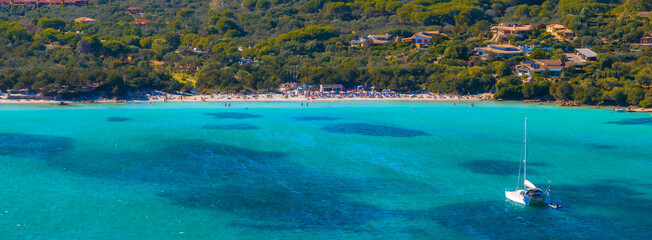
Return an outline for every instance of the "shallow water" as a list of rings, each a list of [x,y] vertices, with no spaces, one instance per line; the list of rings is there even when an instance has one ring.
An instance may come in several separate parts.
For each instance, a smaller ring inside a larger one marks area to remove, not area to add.
[[[581,108],[564,108],[548,105],[508,103],[457,103],[384,102],[317,102],[303,108],[297,103],[232,103],[231,109],[217,103],[113,104],[62,106],[32,106],[0,105],[0,187],[0,234],[3,239],[423,239],[517,239],[525,237],[575,239],[652,239],[652,168],[650,115]],[[516,186],[524,118],[528,116],[528,179],[542,188],[550,186],[552,199],[565,207],[560,210],[519,206],[506,201],[503,191]]]

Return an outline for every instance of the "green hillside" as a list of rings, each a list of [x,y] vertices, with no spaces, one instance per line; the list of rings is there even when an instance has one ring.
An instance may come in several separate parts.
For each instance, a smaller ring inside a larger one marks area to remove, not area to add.
[[[280,84],[294,80],[310,85],[325,83],[340,83],[349,88],[360,85],[404,92],[426,90],[432,92],[467,94],[494,92],[498,98],[573,101],[588,104],[652,106],[652,48],[638,44],[652,34],[651,17],[638,13],[652,10],[652,3],[645,0],[567,0],[549,1],[489,0],[418,0],[403,2],[395,0],[309,1],[260,0],[160,1],[122,1],[96,0],[88,6],[42,7],[36,8],[0,7],[0,90],[29,89],[60,98],[109,97],[122,97],[133,91],[152,89],[174,92],[195,89],[200,92],[226,91],[235,92],[263,92],[275,90]],[[576,48],[589,48],[598,54],[597,60],[576,66],[568,63],[559,76],[543,70],[530,78],[517,76],[514,69],[520,64],[538,59],[568,59],[564,53],[573,53]],[[476,48],[487,46],[492,38],[497,43],[536,47],[532,54],[510,58],[477,56]],[[492,27],[506,22],[519,22],[532,28],[522,39],[512,35],[496,39]],[[562,39],[546,31],[549,24],[561,24],[573,32],[572,38]],[[411,44],[407,39],[418,32],[436,32],[426,44]],[[391,34],[391,40],[380,44],[364,39],[352,47],[352,41],[368,36]],[[73,20],[82,17],[96,19],[95,23],[78,23]],[[141,10],[127,11],[132,6]],[[185,76],[175,80],[173,76]]]

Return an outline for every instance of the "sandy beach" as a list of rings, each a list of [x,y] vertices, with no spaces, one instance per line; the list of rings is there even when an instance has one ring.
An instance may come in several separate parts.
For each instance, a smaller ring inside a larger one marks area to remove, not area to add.
[[[326,102],[349,101],[397,101],[434,102],[467,102],[496,101],[490,93],[474,95],[430,94],[404,94],[372,93],[358,94],[354,93],[338,94],[333,93],[323,94],[300,95],[294,94],[252,94],[248,95],[240,94],[186,95],[161,93],[155,96],[144,94],[140,97],[135,97],[126,100],[106,99],[99,99],[91,101],[48,100],[40,99],[8,99],[7,93],[0,95],[0,105],[5,104],[51,104],[56,105],[79,104],[106,103],[125,103],[129,102],[138,103],[192,102],[222,102],[226,103],[231,102]],[[635,112],[652,113],[652,108],[603,106],[595,106],[598,108],[612,110],[617,108],[624,112]],[[564,102],[550,102],[553,104],[558,104],[563,106],[581,106],[574,104],[570,105]]]
[[[308,95],[274,94],[254,94],[250,95],[236,94],[189,95],[167,94],[163,95],[136,97],[127,100],[105,99],[101,99],[90,101],[48,100],[40,99],[8,99],[7,94],[0,95],[0,104],[59,104],[63,102],[68,104],[75,103],[105,103],[128,102],[136,102],[145,103],[150,102],[154,103],[171,102],[310,102],[333,101],[493,101],[491,94],[487,93],[486,94],[472,95],[426,94],[367,94],[363,96],[356,96],[356,94],[322,94]]]

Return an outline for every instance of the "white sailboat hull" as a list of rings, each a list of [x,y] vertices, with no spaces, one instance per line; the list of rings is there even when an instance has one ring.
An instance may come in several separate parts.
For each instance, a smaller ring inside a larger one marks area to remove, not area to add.
[[[525,205],[530,205],[530,203],[535,204],[533,203],[544,204],[549,204],[551,203],[547,194],[543,193],[543,195],[536,196],[530,197],[526,195],[524,190],[518,190],[514,191],[505,191],[505,194],[506,198],[514,202]]]
[[[525,197],[522,193],[524,191],[520,190],[516,190],[518,191],[505,191],[505,194],[506,198],[514,202],[525,205],[529,205],[529,198]]]

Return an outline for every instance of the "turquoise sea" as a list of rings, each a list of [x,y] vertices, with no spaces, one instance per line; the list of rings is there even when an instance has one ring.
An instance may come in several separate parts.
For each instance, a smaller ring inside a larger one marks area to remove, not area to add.
[[[648,114],[624,113],[588,108],[564,108],[551,105],[481,102],[471,108],[470,103],[380,102],[315,102],[304,108],[298,103],[253,103],[234,102],[229,109],[222,103],[108,104],[66,106],[0,105],[0,239],[526,239],[652,239],[652,117]],[[564,206],[561,210],[521,206],[506,201],[503,190],[516,187],[525,116],[528,120],[528,179],[541,188],[551,187],[551,198]]]

